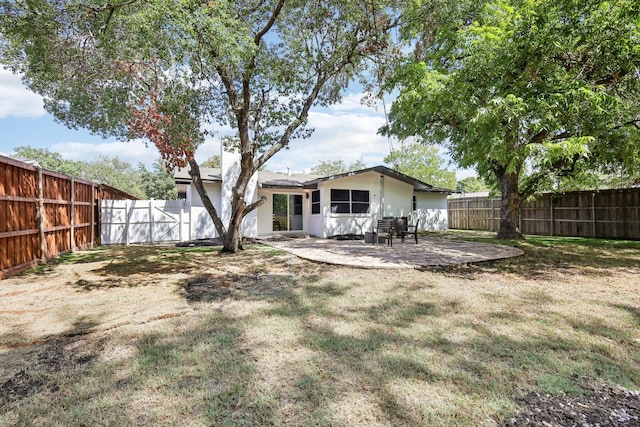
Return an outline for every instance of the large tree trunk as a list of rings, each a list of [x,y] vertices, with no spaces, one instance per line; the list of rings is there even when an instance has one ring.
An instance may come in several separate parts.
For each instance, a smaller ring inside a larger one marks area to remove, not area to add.
[[[519,226],[520,203],[521,199],[518,190],[519,172],[507,172],[506,168],[494,168],[501,190],[501,194],[500,226],[497,236],[500,239],[508,239],[515,240],[524,239]]]
[[[247,187],[248,179],[245,175],[253,175],[248,172],[242,172],[234,190],[231,218],[229,224],[224,224],[208,195],[202,181],[199,167],[192,155],[189,161],[190,168],[189,172],[195,187],[202,201],[205,208],[214,222],[215,227],[220,237],[223,247],[222,252],[228,252],[235,253],[243,249],[241,243],[242,236],[240,230],[243,218],[248,214],[266,201],[264,196],[255,202],[247,205],[244,199],[244,194]]]

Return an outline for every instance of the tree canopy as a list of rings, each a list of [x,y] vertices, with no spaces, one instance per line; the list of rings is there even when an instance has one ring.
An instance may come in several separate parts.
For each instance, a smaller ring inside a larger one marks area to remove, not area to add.
[[[28,146],[22,146],[14,149],[13,156],[17,158],[28,160],[36,160],[42,168],[74,177],[111,186],[141,198],[150,198],[160,200],[169,200],[177,198],[177,191],[173,176],[168,170],[164,162],[159,158],[154,161],[152,170],[148,170],[143,164],[139,164],[137,170],[129,163],[116,157],[98,156],[94,161],[75,161],[64,159],[60,153],[53,152],[46,148],[42,149]]]
[[[148,170],[144,164],[138,163],[138,172],[140,176],[140,185],[147,198],[158,200],[174,200],[178,198],[177,187],[174,181],[173,173],[168,170],[164,161],[160,157],[154,161],[151,170]]]
[[[221,166],[221,156],[217,154],[213,155],[200,164],[204,167],[216,168],[220,168]]]
[[[322,176],[329,176],[336,175],[348,172],[367,168],[367,166],[362,159],[357,160],[347,165],[344,161],[339,159],[340,160],[322,160],[316,165],[311,168],[311,173]]]
[[[12,154],[13,157],[23,160],[33,160],[37,161],[39,166],[45,169],[74,177],[83,178],[84,176],[82,163],[80,162],[64,159],[60,153],[50,151],[48,148],[36,148],[28,146],[20,146],[15,148]]]
[[[486,184],[482,178],[474,177],[467,177],[458,181],[456,186],[456,190],[464,193],[468,193],[489,191],[490,187]]]
[[[422,181],[431,185],[450,189],[454,189],[456,185],[456,176],[455,171],[451,171],[446,169],[445,161],[439,156],[437,148],[418,142],[412,143],[403,143],[399,149],[395,150],[384,158],[384,162],[392,166],[392,168]]]
[[[389,131],[401,137],[416,135],[446,145],[454,159],[463,167],[475,167],[481,176],[497,179],[502,195],[501,219],[499,237],[510,238],[521,237],[518,227],[518,209],[521,201],[544,190],[552,189],[563,178],[585,170],[605,172],[615,169],[634,170],[640,162],[640,4],[632,0],[601,1],[502,0],[483,4],[464,2],[437,32],[428,34],[429,42],[413,52],[414,57],[398,68],[393,82],[399,89],[399,95],[391,110]]]
[[[18,2],[3,0],[0,4],[1,61],[22,75],[29,88],[45,97],[45,108],[70,127],[85,127],[102,135],[116,135],[122,138],[143,137],[155,144],[169,167],[188,165],[194,184],[222,239],[225,251],[238,251],[241,219],[264,201],[245,200],[245,191],[252,175],[291,140],[308,136],[312,130],[306,126],[310,108],[316,105],[325,106],[339,101],[344,89],[368,67],[368,61],[391,47],[389,29],[398,24],[393,1],[375,0],[364,2],[341,0],[314,2],[299,0],[236,1],[164,0],[149,2],[138,0],[41,0]],[[241,170],[234,186],[230,218],[224,223],[202,185],[194,152],[209,134],[218,128],[230,126],[235,130]]]

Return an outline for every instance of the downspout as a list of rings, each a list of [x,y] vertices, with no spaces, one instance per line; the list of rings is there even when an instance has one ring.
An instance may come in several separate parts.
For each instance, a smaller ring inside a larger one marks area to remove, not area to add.
[[[383,219],[384,217],[384,204],[385,206],[384,197],[384,176],[380,174],[380,202],[379,215],[379,219]]]

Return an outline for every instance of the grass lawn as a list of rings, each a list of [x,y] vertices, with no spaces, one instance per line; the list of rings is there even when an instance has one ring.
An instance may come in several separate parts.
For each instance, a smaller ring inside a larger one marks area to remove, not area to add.
[[[496,242],[488,235],[458,232],[444,237],[516,245],[526,252],[524,256],[495,262],[428,271],[355,269],[310,263],[263,245],[252,245],[240,255],[221,254],[214,248],[181,248],[150,246],[110,247],[70,254],[51,264],[0,282],[0,425],[203,425],[414,425],[437,426],[502,425],[517,414],[519,399],[530,393],[581,395],[584,380],[640,389],[640,242],[534,237],[522,242]]]

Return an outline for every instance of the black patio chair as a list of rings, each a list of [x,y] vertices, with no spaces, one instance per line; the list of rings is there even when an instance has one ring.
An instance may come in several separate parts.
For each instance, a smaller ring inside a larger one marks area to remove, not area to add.
[[[415,224],[413,225],[404,225],[403,223],[401,234],[401,242],[404,243],[404,240],[406,236],[414,236],[415,242],[417,245],[418,241],[418,227],[420,219],[417,219]]]
[[[386,237],[388,245],[392,246],[393,235],[394,233],[394,223],[393,219],[383,219],[377,221],[377,225],[373,233],[373,244],[378,244],[378,237]]]

